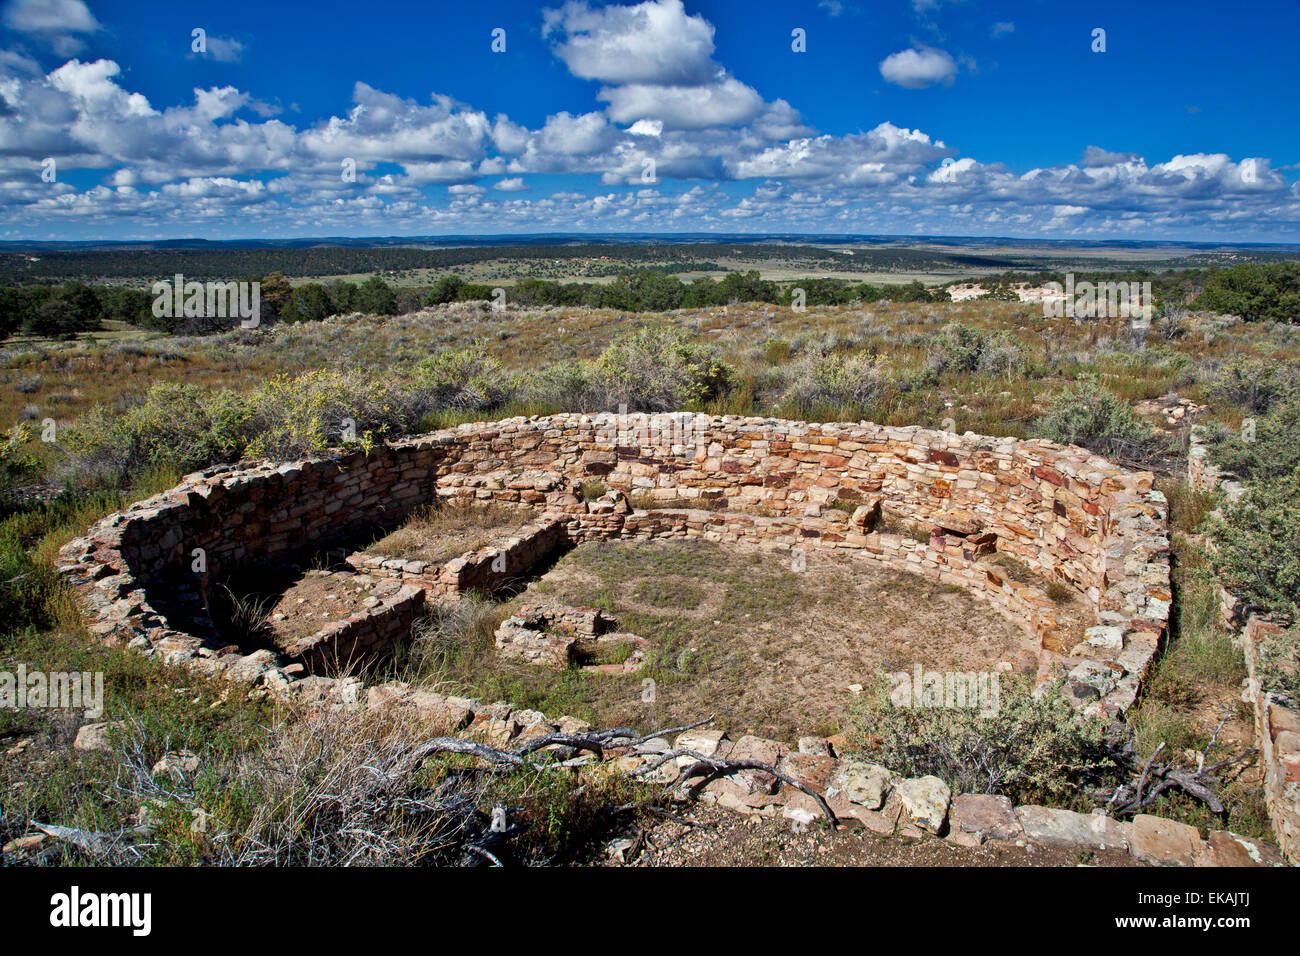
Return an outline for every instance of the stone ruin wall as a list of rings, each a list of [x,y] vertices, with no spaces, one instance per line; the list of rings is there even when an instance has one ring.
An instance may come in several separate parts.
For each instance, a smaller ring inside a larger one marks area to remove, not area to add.
[[[497,583],[496,556],[533,563],[563,540],[686,538],[838,552],[884,562],[982,593],[1041,632],[1047,654],[1051,630],[1035,617],[1048,602],[1037,589],[997,578],[978,557],[991,532],[995,548],[1086,594],[1107,634],[1083,655],[1124,673],[1120,686],[1096,704],[1111,715],[1127,709],[1168,625],[1170,594],[1166,503],[1147,473],[1128,473],[1083,450],[1036,442],[860,424],[811,425],[766,419],[696,418],[700,447],[608,440],[615,416],[562,415],[467,425],[376,448],[286,464],[210,470],[187,476],[178,487],[108,517],[63,548],[61,570],[89,614],[89,630],[103,640],[309,706],[411,707],[505,748],[552,731],[577,732],[584,724],[391,683],[366,688],[358,678],[313,676],[303,664],[385,645],[408,627],[429,594],[436,600]],[[388,569],[403,585],[379,603],[308,638],[295,663],[269,652],[210,647],[159,612],[155,604],[189,569],[194,548],[203,548],[212,580],[369,534],[437,496],[506,500],[533,506],[539,516],[504,543],[416,573]],[[825,756],[831,741],[801,737],[798,754],[780,742],[745,736],[733,745],[722,732],[687,731],[674,744],[734,758],[750,751],[826,796],[839,823],[914,836],[923,828],[964,844],[1010,839],[1085,849],[1127,849],[1140,861],[1165,864],[1244,865],[1281,862],[1270,847],[1221,831],[1202,841],[1194,828],[1142,814],[1131,823],[1044,807],[1013,807],[1005,797],[962,794],[938,815],[913,807],[908,791],[935,778],[884,781],[889,798],[862,802],[844,782],[862,776],[865,765]],[[746,780],[746,773],[705,786],[701,798],[741,812],[810,820],[816,811],[805,793]],[[866,502],[878,494],[888,514],[929,527],[929,541],[863,529],[830,501]],[[642,769],[667,742],[656,739],[614,759]],[[619,493],[587,503],[573,493],[577,481],[598,479]],[[625,494],[646,494],[666,505],[633,510]],[[680,499],[714,498],[715,510],[682,508]],[[670,421],[666,416],[630,416],[632,427]]]
[[[797,522],[806,546],[846,543],[851,549],[866,544],[861,536],[836,540],[838,512],[826,509],[835,500],[857,504],[878,493],[886,511],[921,525],[949,528],[965,526],[997,534],[996,546],[1047,577],[1067,583],[1086,594],[1107,620],[1156,633],[1162,632],[1168,609],[1166,504],[1149,473],[1129,473],[1084,450],[1033,441],[861,424],[802,424],[769,419],[707,418],[700,416],[626,416],[624,429],[615,430],[615,417],[567,415],[460,427],[439,484],[439,493],[530,500],[497,480],[499,472],[554,471],[578,479],[598,479],[616,490],[663,499],[725,497],[727,511],[783,517]],[[695,420],[689,446],[637,443],[638,432],[669,428],[672,418]]]
[[[1282,851],[1291,863],[1300,865],[1300,710],[1279,699],[1264,686],[1259,645],[1284,630],[1282,623],[1253,613],[1243,616],[1242,601],[1221,586],[1219,592],[1220,616],[1225,626],[1236,634],[1244,655],[1248,676],[1242,697],[1254,710],[1254,732],[1264,773],[1263,789],[1273,829]],[[1227,503],[1237,502],[1245,492],[1245,485],[1233,475],[1224,472],[1211,462],[1204,426],[1197,425],[1190,430],[1188,483],[1193,489],[1209,491],[1218,489]],[[1215,514],[1222,517],[1222,509],[1216,509]]]
[[[413,508],[439,497],[468,496],[529,504],[540,514],[529,533],[506,545],[533,560],[552,546],[560,526],[571,542],[601,538],[689,537],[853,554],[970,588],[1040,636],[1045,659],[1071,651],[1055,641],[1050,602],[1038,589],[1011,581],[980,560],[972,540],[987,541],[1045,576],[1078,589],[1122,638],[1087,655],[1103,673],[1107,712],[1123,711],[1130,705],[1167,624],[1170,600],[1166,506],[1149,473],[1129,473],[1082,449],[1029,441],[868,424],[811,424],[741,417],[562,415],[466,425],[361,451],[279,465],[266,464],[194,473],[175,488],[104,520],[65,548],[63,569],[93,616],[91,630],[103,637],[180,660],[209,657],[215,652],[160,613],[150,599],[186,579],[196,549],[203,549],[208,581],[289,558],[396,523]],[[430,573],[402,576],[407,586],[379,606],[332,625],[301,652],[346,659],[392,639],[394,617],[411,617],[427,591],[437,597],[493,583],[492,551],[464,556]],[[888,516],[929,528],[928,543],[885,531],[870,534],[831,502],[856,505],[878,496]],[[618,492],[649,497],[651,509],[633,511],[617,496],[586,503],[573,493],[577,481],[599,481]],[[715,510],[682,510],[694,500],[709,501]]]

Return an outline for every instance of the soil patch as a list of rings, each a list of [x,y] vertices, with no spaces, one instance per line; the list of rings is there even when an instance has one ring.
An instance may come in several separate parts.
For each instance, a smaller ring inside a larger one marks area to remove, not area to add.
[[[1038,646],[1028,632],[961,588],[938,585],[921,576],[885,569],[861,560],[808,554],[804,571],[794,571],[788,556],[777,552],[749,551],[702,542],[614,542],[587,543],[571,552],[502,609],[539,601],[601,607],[619,620],[619,629],[639,634],[655,644],[640,672],[626,677],[549,671],[498,659],[490,648],[460,655],[453,673],[439,675],[462,686],[467,696],[507,700],[551,714],[571,714],[604,726],[632,726],[648,730],[716,714],[715,726],[737,735],[747,732],[789,740],[801,733],[835,733],[854,702],[854,685],[869,686],[880,672],[911,671],[918,662],[925,670],[990,670],[1003,661],[1024,674],[1036,669]]]
[[[307,572],[280,595],[266,611],[266,628],[272,644],[283,649],[320,630],[332,621],[344,619],[368,606],[373,606],[383,595],[400,587],[396,582],[375,580],[365,575],[313,570]]]

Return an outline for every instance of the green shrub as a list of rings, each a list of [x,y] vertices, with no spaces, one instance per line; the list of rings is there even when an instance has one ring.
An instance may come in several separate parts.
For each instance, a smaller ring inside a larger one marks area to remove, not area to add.
[[[552,411],[574,411],[579,412],[596,411],[596,398],[590,381],[587,367],[580,363],[566,363],[529,371],[515,376],[512,387],[519,401],[527,406]]]
[[[1300,391],[1300,370],[1292,365],[1255,359],[1237,358],[1226,364],[1209,387],[1210,396],[1220,402],[1225,402],[1256,414],[1266,414],[1283,400],[1295,398]]]
[[[986,337],[981,347],[977,371],[984,374],[1003,376],[1009,379],[1024,373],[1026,365],[1025,351],[1014,340],[1008,332],[998,332]]]
[[[933,375],[980,373],[1011,376],[1021,374],[1025,367],[1025,356],[1023,350],[1006,331],[991,333],[957,323],[953,323],[928,338],[927,347],[929,354],[927,368]]]
[[[12,428],[6,438],[0,442],[0,495],[6,494],[13,484],[36,475],[40,470],[40,460],[27,449],[33,439],[30,427],[24,423],[19,423]]]
[[[245,450],[245,456],[285,460],[309,455],[331,447],[356,443],[363,446],[387,438],[394,438],[413,431],[421,411],[421,397],[407,388],[357,370],[343,371],[314,370],[295,377],[276,376],[252,394],[251,438]]]
[[[148,471],[169,469],[184,473],[219,462],[239,460],[253,428],[253,413],[246,399],[230,391],[214,391],[191,385],[164,383],[151,386],[143,401],[118,414],[103,406],[96,407],[67,432],[72,476],[83,483],[119,484]]]
[[[719,396],[731,380],[731,369],[721,359],[716,349],[691,343],[685,331],[662,326],[646,326],[616,338],[590,367],[590,378],[603,410],[616,410],[624,404],[629,411],[659,412],[688,409]]]
[[[1111,393],[1099,387],[1095,380],[1083,379],[1056,396],[1053,400],[1046,415],[1036,421],[1034,429],[1036,436],[1067,445],[1079,445],[1105,456],[1140,461],[1150,460],[1161,449],[1162,441],[1153,428],[1135,416],[1131,407]]]
[[[763,348],[763,361],[769,365],[779,366],[788,361],[792,353],[792,344],[784,339],[771,339],[766,342]]]
[[[1262,689],[1277,696],[1284,705],[1292,709],[1300,708],[1300,621],[1275,636],[1271,636],[1262,641],[1259,648]]]
[[[1210,530],[1215,546],[1209,557],[1225,587],[1243,598],[1251,607],[1294,619],[1300,609],[1300,510],[1295,506],[1300,497],[1300,470],[1287,476],[1257,481],[1249,485],[1240,499],[1224,507],[1222,519],[1212,519]]]
[[[415,386],[423,395],[424,409],[486,410],[503,404],[511,396],[507,379],[496,359],[490,358],[480,344],[466,349],[440,352],[423,360],[415,371]]]
[[[979,707],[899,707],[890,698],[890,685],[885,679],[877,683],[873,693],[864,694],[850,721],[851,740],[879,740],[875,747],[858,751],[862,759],[874,760],[905,776],[935,775],[946,781],[956,792],[1002,794],[1019,803],[1073,804],[1083,779],[1105,763],[1100,753],[1103,725],[1076,712],[1057,686],[1046,688],[1036,699],[1032,693],[1032,679],[1027,676],[1000,674],[997,713],[983,717]]]
[[[1300,432],[1300,400],[1292,399],[1274,408],[1270,414],[1253,420],[1253,436],[1241,429],[1227,430],[1220,426],[1212,427],[1207,433],[1207,443],[1211,460],[1222,470],[1248,481],[1266,481],[1284,477],[1293,473],[1300,467],[1300,442],[1295,441]]]
[[[819,410],[835,410],[836,414],[845,413],[852,417],[860,417],[886,395],[890,384],[888,374],[873,358],[865,354],[851,355],[833,354],[822,357],[810,357],[797,364],[792,371],[792,377],[782,395],[781,403],[798,417],[816,416]]]

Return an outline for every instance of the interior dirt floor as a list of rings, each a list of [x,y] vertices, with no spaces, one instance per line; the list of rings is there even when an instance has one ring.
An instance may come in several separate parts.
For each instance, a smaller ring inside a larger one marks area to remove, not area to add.
[[[449,502],[418,511],[399,527],[365,548],[364,554],[419,561],[437,565],[506,538],[536,516],[531,508],[501,503]]]
[[[550,714],[547,705],[571,712],[580,701],[597,722],[641,727],[670,726],[714,714],[717,728],[793,740],[793,734],[832,733],[841,727],[856,698],[883,673],[926,671],[990,671],[1004,663],[1017,673],[1033,673],[1039,656],[1036,639],[990,604],[960,588],[936,584],[923,576],[879,567],[861,559],[808,555],[805,570],[795,570],[787,554],[765,551],[748,551],[701,542],[606,542],[583,545],[566,555],[504,608],[507,613],[517,603],[544,601],[599,606],[616,616],[619,630],[634,632],[657,645],[642,671],[627,678],[599,676],[579,681],[569,674],[557,682],[555,672],[483,658],[474,669],[508,668],[508,684],[529,694],[529,703]],[[653,700],[645,700],[645,679],[654,679]],[[1071,607],[1065,615],[1086,619],[1083,609]]]
[[[727,867],[762,866],[807,866],[844,867],[894,866],[947,867],[1142,866],[1126,851],[1084,851],[992,841],[979,847],[959,847],[932,835],[919,839],[881,836],[858,829],[832,831],[819,821],[798,827],[790,820],[761,818],[698,805],[684,808],[672,818],[648,819],[641,828],[620,838],[622,862],[608,850],[594,863],[610,866],[704,866]]]

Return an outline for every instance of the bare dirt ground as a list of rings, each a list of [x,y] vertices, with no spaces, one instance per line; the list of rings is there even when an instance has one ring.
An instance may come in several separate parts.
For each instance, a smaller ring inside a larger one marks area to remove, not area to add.
[[[625,850],[623,865],[610,855],[594,862],[606,865],[657,866],[823,866],[834,867],[891,866],[1029,867],[1060,866],[1139,866],[1127,851],[1088,852],[993,841],[977,848],[957,847],[933,836],[920,839],[881,836],[860,830],[831,831],[821,823],[809,824],[797,833],[789,820],[769,820],[696,805],[680,814],[685,823],[667,819],[646,823],[642,833],[627,834],[636,849],[634,855]]]
[[[338,572],[307,571],[304,576],[281,594],[267,612],[267,628],[272,641],[278,646],[285,647],[316,632],[332,621],[343,619],[360,610],[368,598],[375,597],[375,582],[367,576]]]
[[[593,718],[638,726],[669,725],[716,713],[718,728],[791,739],[795,733],[835,733],[859,694],[884,672],[911,671],[918,663],[926,670],[984,671],[1006,661],[1016,672],[1033,672],[1038,646],[1024,629],[1003,617],[994,607],[959,588],[938,585],[918,575],[878,568],[862,560],[808,556],[806,571],[795,571],[784,554],[735,550],[701,542],[651,543],[611,542],[586,545],[570,553],[514,600],[528,602],[542,600],[603,607],[619,620],[619,628],[652,640],[660,650],[633,679],[605,678],[570,688],[575,695],[589,694]],[[653,704],[642,700],[642,681],[648,677],[656,681]]]

